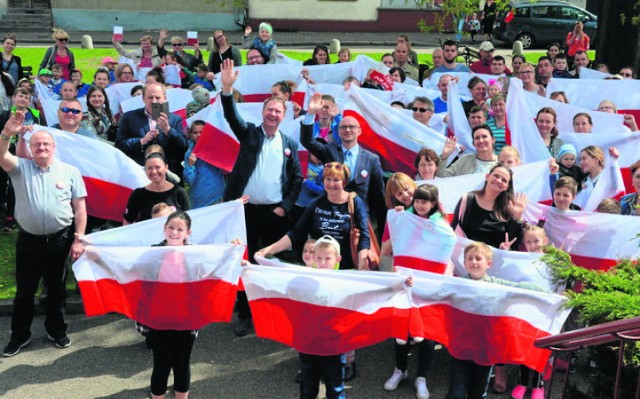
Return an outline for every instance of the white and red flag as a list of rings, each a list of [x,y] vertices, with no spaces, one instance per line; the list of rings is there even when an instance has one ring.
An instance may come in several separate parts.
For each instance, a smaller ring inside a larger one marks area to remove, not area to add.
[[[362,133],[358,140],[360,145],[380,156],[383,169],[406,173],[410,175],[415,175],[414,159],[423,146],[430,148],[438,153],[442,151],[446,139],[444,135],[433,130],[406,116],[401,110],[395,109],[353,84],[346,93],[347,97],[344,106],[343,117],[352,116],[359,121]]]
[[[169,247],[104,247],[88,246],[82,257],[72,267],[82,295],[86,316],[97,316],[113,312],[122,314],[154,329],[187,330],[199,329],[212,322],[230,322],[233,310],[243,254],[246,247],[229,244]]]
[[[507,122],[505,134],[507,143],[513,146],[519,151],[522,162],[527,163],[543,160],[550,158],[549,152],[542,139],[535,123],[535,118],[536,114],[532,113],[529,107],[521,81],[518,79],[511,79],[509,87],[509,95],[507,96],[506,111]]]
[[[414,269],[443,274],[446,269],[456,242],[457,237],[449,225],[444,223],[440,223],[420,217],[409,212],[390,210],[387,215],[387,224],[392,242],[394,258],[394,264]]]
[[[434,340],[444,345],[455,358],[473,361],[481,365],[504,364],[521,364],[538,371],[543,370],[550,354],[549,350],[534,347],[534,343],[538,338],[558,334],[571,309],[559,309],[566,303],[567,298],[559,295],[462,278],[399,268],[401,274],[414,276],[411,291],[412,309],[410,319],[410,336]]]
[[[585,184],[573,202],[586,211],[595,211],[602,200],[609,198],[618,198],[625,194],[625,187],[621,171],[616,160],[607,153],[605,159],[605,166],[599,176],[598,182],[595,187],[591,187],[589,182]]]
[[[187,211],[192,220],[191,229],[192,233],[189,239],[190,244],[222,244],[229,243],[236,238],[246,242],[246,235],[244,211],[244,205],[239,201],[230,201],[219,204]],[[84,236],[83,241],[88,244],[101,247],[108,246],[117,246],[121,247],[134,246],[150,246],[158,243],[164,238],[163,231],[166,218],[154,218],[144,221],[112,229],[97,232]]]
[[[472,131],[464,110],[458,90],[457,84],[453,81],[449,81],[447,99],[447,110],[449,114],[448,129],[448,137],[455,136],[460,144],[470,151],[476,151],[473,142]]]
[[[35,125],[33,131],[46,130],[52,134],[56,142],[56,155],[58,159],[79,169],[84,181],[88,193],[86,202],[88,214],[100,218],[118,221],[122,221],[124,212],[129,196],[134,189],[145,186],[149,181],[144,172],[143,168],[136,163],[122,152],[111,145],[100,140],[86,137],[51,128]],[[27,139],[31,136],[27,134]]]
[[[574,263],[585,268],[599,270],[606,270],[617,263],[617,259],[626,258],[634,259],[640,257],[640,246],[635,238],[640,230],[640,218],[630,216],[588,212],[584,211],[561,211],[556,208],[540,204],[529,203],[523,216],[524,220],[535,223],[541,220],[545,221],[544,228],[551,243],[569,253]]]
[[[241,276],[251,307],[256,334],[260,337],[277,341],[304,353],[327,356],[341,354],[351,350],[373,345],[389,338],[405,339],[408,335],[410,300],[410,289],[404,285],[405,277],[396,273],[331,270],[320,270],[296,266],[252,266],[247,267]]]

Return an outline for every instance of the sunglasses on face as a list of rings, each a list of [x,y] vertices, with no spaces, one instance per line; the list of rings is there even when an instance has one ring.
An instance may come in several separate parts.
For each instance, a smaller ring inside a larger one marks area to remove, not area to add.
[[[415,112],[425,113],[429,111],[433,111],[431,109],[419,107],[412,107],[412,111]]]
[[[67,38],[57,38],[58,41],[64,42],[68,42],[69,39]]]
[[[632,77],[632,74],[630,73],[622,73],[621,76],[626,77]]]
[[[78,114],[82,113],[82,110],[68,107],[63,107],[59,109],[62,113],[66,113],[65,114],[70,112],[74,115],[78,115]]]
[[[172,43],[172,46],[175,47],[179,47],[183,46],[183,43]]]

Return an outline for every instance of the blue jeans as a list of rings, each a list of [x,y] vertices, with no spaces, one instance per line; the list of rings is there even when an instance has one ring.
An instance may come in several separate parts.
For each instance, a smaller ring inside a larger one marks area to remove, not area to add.
[[[326,399],[346,399],[343,382],[343,370],[345,363],[345,357],[341,355],[323,356],[299,353],[301,375],[300,394],[300,399],[315,399],[318,395],[320,379],[323,378],[326,389]]]
[[[470,360],[461,360],[453,358],[451,369],[450,385],[445,399],[481,399],[487,396],[487,390],[492,366],[481,366]]]

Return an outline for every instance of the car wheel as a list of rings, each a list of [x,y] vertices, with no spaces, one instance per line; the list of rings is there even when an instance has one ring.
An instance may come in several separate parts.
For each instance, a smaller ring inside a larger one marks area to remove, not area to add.
[[[527,49],[532,48],[535,42],[535,39],[533,35],[529,33],[522,33],[517,36],[515,40],[517,41],[521,41],[522,43],[523,49]]]

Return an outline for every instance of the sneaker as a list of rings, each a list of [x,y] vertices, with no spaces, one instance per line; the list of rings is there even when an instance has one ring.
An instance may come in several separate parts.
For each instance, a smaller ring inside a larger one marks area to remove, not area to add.
[[[147,337],[149,333],[149,327],[140,323],[136,321],[135,322],[135,327],[137,332],[144,337]]]
[[[71,342],[69,338],[65,335],[59,338],[55,338],[52,336],[48,334],[47,337],[49,341],[55,342],[55,346],[58,348],[66,348],[70,346]]]
[[[534,388],[532,391],[531,395],[531,399],[544,399],[544,388],[542,387],[538,388]]]
[[[415,382],[416,394],[416,398],[419,399],[429,399],[430,395],[426,383],[426,378],[424,377],[418,377]]]
[[[294,381],[296,382],[294,383],[300,384],[302,380],[302,378],[301,371],[299,370],[296,375]]]
[[[384,385],[384,389],[388,391],[394,391],[399,386],[400,382],[401,382],[408,377],[408,370],[402,371],[397,368],[395,368],[393,373],[391,377],[386,381]]]
[[[9,342],[5,347],[3,351],[3,356],[8,357],[14,356],[15,355],[19,353],[20,349],[26,346],[30,343],[30,339],[28,338],[24,341],[20,341],[12,338]]]
[[[6,218],[3,228],[3,231],[6,232],[12,232],[16,225],[16,223],[15,219],[11,217],[12,218]]]
[[[514,399],[523,399],[526,393],[527,389],[525,386],[519,385],[512,390],[511,397]]]
[[[344,366],[344,370],[343,381],[346,382],[352,381],[356,376],[357,374],[356,364],[357,363],[353,362],[352,363],[348,363]]]

